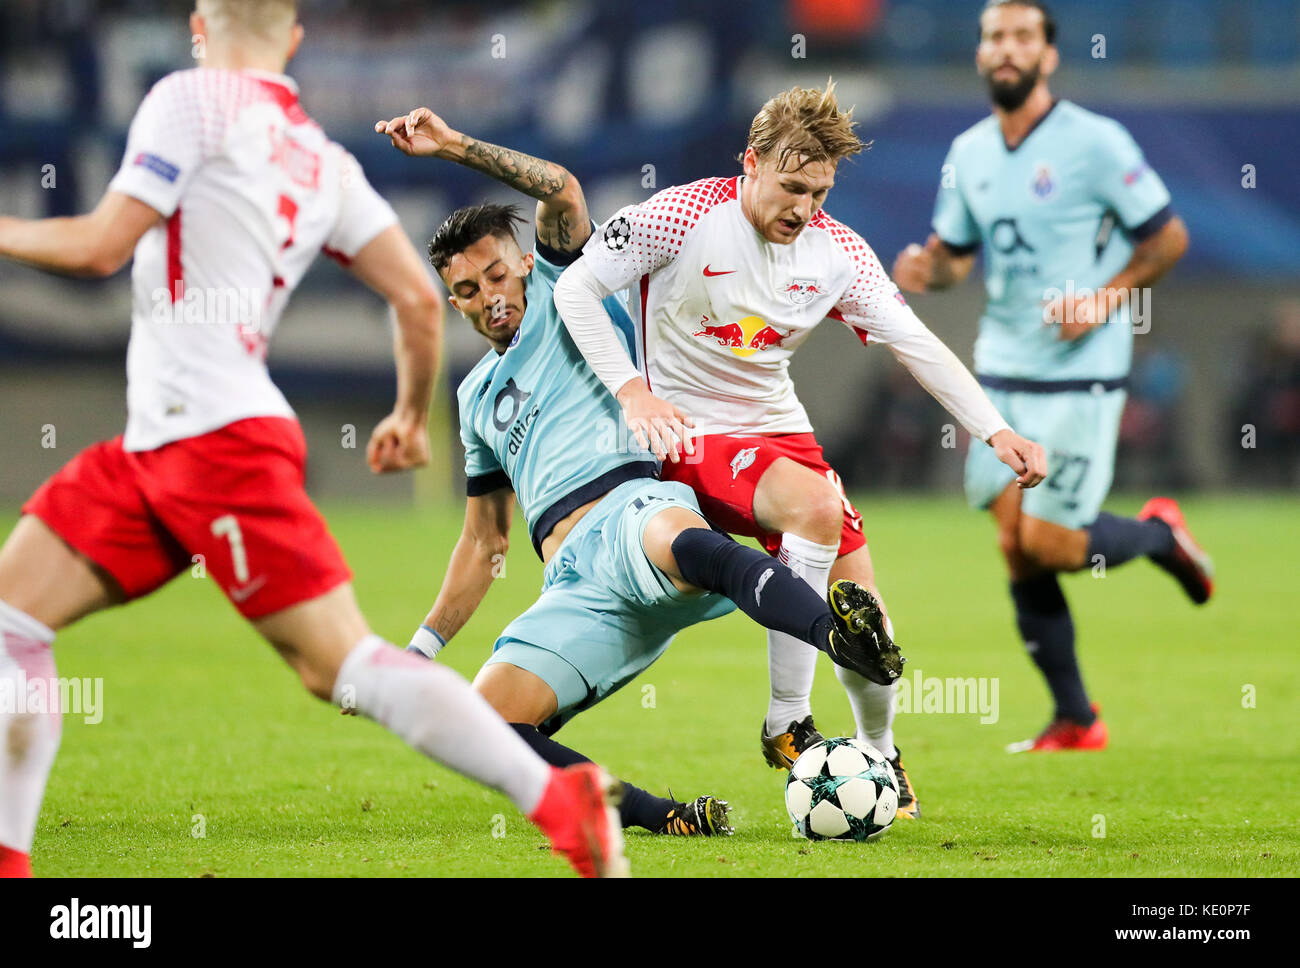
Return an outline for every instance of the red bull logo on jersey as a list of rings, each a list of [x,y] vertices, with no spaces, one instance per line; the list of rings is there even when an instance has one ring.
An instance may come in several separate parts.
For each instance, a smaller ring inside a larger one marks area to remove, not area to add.
[[[819,280],[804,278],[795,278],[782,290],[794,305],[801,306],[810,303],[819,295],[826,291],[819,285]]]
[[[727,323],[712,323],[707,315],[702,317],[699,329],[691,335],[700,338],[714,340],[718,345],[729,348],[738,357],[747,357],[759,350],[780,347],[789,333],[782,333],[757,316],[747,316],[737,322]]]

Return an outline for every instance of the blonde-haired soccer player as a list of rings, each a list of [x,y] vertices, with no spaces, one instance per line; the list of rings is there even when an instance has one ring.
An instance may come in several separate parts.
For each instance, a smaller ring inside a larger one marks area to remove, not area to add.
[[[647,437],[664,463],[663,477],[691,484],[708,519],[729,532],[755,537],[819,591],[848,578],[878,594],[860,517],[823,455],[787,371],[789,357],[825,317],[835,318],[864,341],[883,343],[964,426],[1015,471],[1022,486],[1034,486],[1047,470],[1041,448],[1012,431],[959,360],[914,316],[864,240],[823,210],[841,159],[863,150],[830,82],[825,89],[792,88],[767,101],[753,121],[740,176],[710,178],[671,188],[621,210],[585,245],[584,256],[564,273],[554,298],[576,342],[606,387],[617,396],[633,429]],[[809,703],[817,652],[781,632],[768,632],[771,698],[762,733],[763,755],[775,767],[788,768],[801,751],[819,740]],[[895,685],[881,685],[837,667],[855,716],[858,734],[891,758],[900,782],[900,814],[916,817],[920,808],[892,739]],[[610,293],[636,284],[641,293],[638,370],[623,351],[599,302]],[[877,635],[893,638],[887,617]]]

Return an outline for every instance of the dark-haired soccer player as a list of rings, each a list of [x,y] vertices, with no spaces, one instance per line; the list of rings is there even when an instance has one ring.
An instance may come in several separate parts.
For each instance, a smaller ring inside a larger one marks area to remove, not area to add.
[[[680,629],[732,611],[733,602],[758,621],[809,642],[867,679],[888,683],[901,671],[901,656],[883,632],[883,616],[870,593],[851,582],[837,582],[828,595],[834,610],[789,568],[709,528],[689,486],[659,480],[657,460],[621,423],[619,408],[576,349],[553,303],[553,289],[563,267],[577,259],[593,229],[580,184],[565,168],[455,132],[427,107],[375,126],[406,154],[444,158],[483,172],[537,199],[535,247],[525,254],[515,240],[516,209],[485,204],[458,210],[446,219],[430,243],[430,260],[451,293],[451,302],[492,347],[457,389],[468,486],[465,523],[435,603],[411,646],[432,658],[481,604],[505,551],[516,497],[524,513],[534,548],[546,566],[542,596],[505,629],[473,684],[534,749],[556,766],[585,759],[549,738],[564,722],[626,684],[659,657]],[[706,796],[689,803],[660,798],[624,783],[623,824],[676,835],[730,834],[725,801]],[[603,307],[619,323],[624,353],[633,353],[632,325],[623,300],[610,296]]]
[[[1073,622],[1056,574],[1104,564],[1107,569],[1144,555],[1175,577],[1196,604],[1212,595],[1210,560],[1194,541],[1174,500],[1153,498],[1134,520],[1099,511],[1110,487],[1134,334],[1130,303],[1173,266],[1187,249],[1187,230],[1171,209],[1169,193],[1122,125],[1051,96],[1047,81],[1059,63],[1053,18],[1043,4],[1026,0],[993,0],[981,13],[977,66],[989,87],[994,113],[956,138],[947,157],[928,243],[910,246],[895,260],[894,277],[903,289],[919,292],[950,287],[966,278],[982,245],[988,301],[975,347],[975,372],[1002,413],[1049,449],[1054,470],[1044,486],[1025,494],[981,448],[971,447],[966,468],[966,490],[971,505],[992,510],[1009,572],[1018,628],[1055,701],[1054,719],[1037,738],[1010,746],[1010,750],[1104,749],[1109,734],[1084,688],[1075,653]]]
[[[372,189],[355,161],[308,116],[285,69],[303,38],[294,0],[199,0],[189,24],[207,51],[199,69],[174,72],[154,85],[133,120],[122,165],[95,211],[81,217],[32,221],[0,217],[0,256],[64,274],[108,277],[134,259],[126,434],[86,449],[40,487],[0,551],[0,694],[55,687],[54,633],[93,613],[146,596],[189,568],[198,554],[233,605],[280,653],[314,695],[383,724],[421,753],[509,796],[585,876],[625,874],[621,835],[603,794],[612,781],[593,765],[561,770],[541,760],[453,671],[429,666],[373,634],[356,604],[348,565],[303,486],[306,448],[299,422],[266,370],[266,347],[290,296],[321,249],[330,251],[390,303],[397,323],[398,401],[372,435],[366,458],[375,472],[399,471],[428,462],[427,417],[441,335],[440,299],[390,206]],[[44,788],[59,745],[61,718],[57,708],[34,711],[0,702],[0,877],[31,876],[30,853]],[[260,316],[239,315],[247,301],[191,297],[222,292],[263,292]]]

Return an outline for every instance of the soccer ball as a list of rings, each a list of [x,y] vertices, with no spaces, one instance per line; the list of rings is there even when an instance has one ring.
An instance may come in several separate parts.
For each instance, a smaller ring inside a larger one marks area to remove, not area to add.
[[[785,800],[789,815],[799,833],[811,840],[839,840],[862,841],[876,838],[888,830],[896,815],[899,793],[897,780],[891,765],[877,749],[857,738],[830,738],[810,747],[795,760],[786,785]]]

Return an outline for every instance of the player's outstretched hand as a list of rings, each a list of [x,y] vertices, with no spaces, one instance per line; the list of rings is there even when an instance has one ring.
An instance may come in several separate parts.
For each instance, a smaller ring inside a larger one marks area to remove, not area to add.
[[[378,121],[375,125],[375,132],[389,136],[394,147],[411,156],[434,156],[449,145],[459,141],[460,136],[437,115],[426,107],[414,109],[409,114],[386,121]]]
[[[1047,460],[1043,448],[1037,443],[1027,439],[1006,428],[994,434],[989,441],[999,459],[1017,473],[1016,483],[1023,488],[1034,487],[1046,478],[1048,471]]]
[[[920,293],[926,292],[933,278],[934,264],[934,252],[942,244],[937,234],[932,233],[924,246],[914,243],[909,245],[898,254],[894,263],[892,275],[897,286],[906,291]]]
[[[367,448],[367,463],[372,472],[379,474],[405,470],[423,466],[429,463],[430,455],[427,428],[423,421],[415,417],[394,413],[381,420],[373,432]]]
[[[648,448],[661,460],[668,459],[676,464],[682,459],[678,448],[687,455],[694,455],[694,445],[690,430],[694,425],[694,420],[671,404],[654,395],[640,378],[629,381],[617,394],[630,428],[642,446]]]

